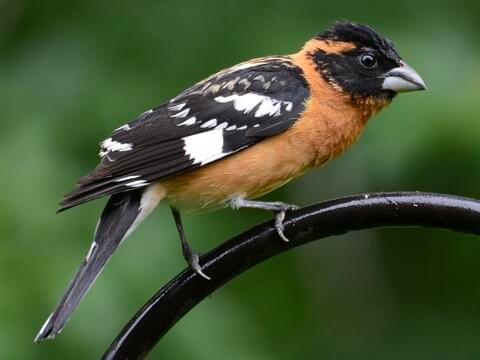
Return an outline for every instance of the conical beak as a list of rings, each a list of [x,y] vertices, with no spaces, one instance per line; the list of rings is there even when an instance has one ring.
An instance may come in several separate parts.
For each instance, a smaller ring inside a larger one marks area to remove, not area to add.
[[[427,88],[425,83],[415,70],[405,62],[401,60],[400,66],[392,69],[386,73],[382,86],[383,90],[389,90],[397,92],[406,92],[420,90],[426,90]]]

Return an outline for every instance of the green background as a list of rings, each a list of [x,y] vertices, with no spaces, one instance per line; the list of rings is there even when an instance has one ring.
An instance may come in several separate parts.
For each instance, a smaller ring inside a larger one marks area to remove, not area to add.
[[[312,171],[267,198],[305,205],[345,194],[373,191],[414,190],[444,192],[480,198],[480,140],[480,30],[478,1],[393,2],[379,1],[175,1],[39,1],[0,1],[0,189],[0,359],[98,359],[127,320],[158,288],[184,267],[174,223],[166,206],[157,210],[119,250],[56,341],[33,345],[36,332],[59,299],[90,244],[91,235],[105,200],[99,200],[56,216],[56,201],[83,175],[96,165],[98,144],[110,131],[215,71],[253,57],[296,52],[307,39],[337,19],[346,18],[370,24],[393,40],[402,56],[423,76],[430,90],[399,96],[392,105],[371,121],[361,139],[350,150],[324,168]],[[152,359],[475,359],[480,357],[480,242],[472,236],[425,229],[391,229],[359,232],[318,241],[268,261],[222,288],[188,314],[153,351]],[[223,211],[184,217],[188,236],[197,249],[206,250],[271,216],[255,210]]]

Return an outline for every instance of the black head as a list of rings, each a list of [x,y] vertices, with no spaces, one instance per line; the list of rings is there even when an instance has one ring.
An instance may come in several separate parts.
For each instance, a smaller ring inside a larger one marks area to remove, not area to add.
[[[382,99],[391,99],[398,92],[426,89],[423,81],[417,73],[401,59],[392,42],[378,33],[369,26],[346,21],[336,22],[329,30],[315,36],[321,45],[311,55],[323,77],[335,87],[355,96],[366,97],[376,97]]]

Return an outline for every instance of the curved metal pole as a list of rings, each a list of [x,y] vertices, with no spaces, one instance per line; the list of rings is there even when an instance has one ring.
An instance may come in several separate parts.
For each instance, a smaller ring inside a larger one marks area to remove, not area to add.
[[[446,229],[480,235],[480,201],[450,195],[414,192],[399,192],[397,193],[376,193],[350,196],[327,201],[289,213],[285,220],[285,233],[291,241],[286,243],[279,239],[271,220],[259,225],[222,244],[202,257],[203,270],[213,279],[208,281],[198,276],[190,270],[185,270],[158,291],[138,312],[128,323],[103,355],[103,359],[144,359],[159,340],[190,310],[202,300],[231,279],[262,261],[295,247],[315,240],[352,231],[387,226],[420,226]]]

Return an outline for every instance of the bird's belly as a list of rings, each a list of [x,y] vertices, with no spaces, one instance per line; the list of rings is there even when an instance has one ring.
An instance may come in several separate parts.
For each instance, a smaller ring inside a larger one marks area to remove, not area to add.
[[[180,209],[193,210],[209,209],[226,206],[229,199],[236,196],[247,198],[255,198],[274,190],[301,174],[314,164],[314,153],[309,151],[293,151],[287,147],[295,145],[271,138],[261,142],[247,149],[216,162],[160,182],[166,191],[166,197],[170,204]]]

